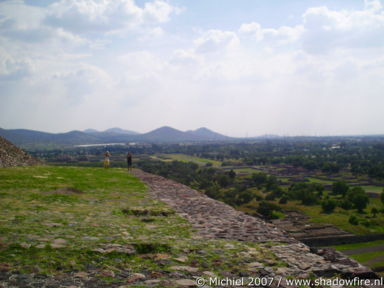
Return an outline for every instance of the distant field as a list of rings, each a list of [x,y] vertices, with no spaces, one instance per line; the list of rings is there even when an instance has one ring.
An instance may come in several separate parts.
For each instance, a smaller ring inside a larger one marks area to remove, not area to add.
[[[237,168],[233,169],[236,173],[246,173],[250,174],[260,172],[259,170],[250,168],[238,168],[236,169]]]
[[[310,216],[312,222],[321,223],[328,223],[336,226],[343,230],[356,234],[384,233],[384,213],[379,213],[376,218],[373,218],[370,212],[373,207],[376,207],[378,209],[382,209],[383,206],[379,199],[370,199],[370,202],[367,208],[365,209],[366,213],[362,214],[357,213],[356,210],[346,210],[339,208],[335,209],[334,213],[329,214],[323,213],[320,205],[308,206],[301,205],[298,201],[291,201],[286,204],[281,206],[285,208],[298,210],[309,216]],[[350,224],[348,220],[351,215],[354,215],[360,220],[361,224],[355,225]],[[362,222],[369,222],[369,225],[363,225]]]
[[[334,248],[342,252],[352,258],[356,260],[362,264],[372,268],[373,269],[377,269],[382,270],[384,267],[384,240],[380,240],[378,241],[374,241],[370,242],[349,244],[332,246]],[[382,271],[379,275],[384,276]]]
[[[157,157],[163,160],[167,160],[165,159],[167,158],[171,160],[174,160],[186,162],[193,162],[199,165],[205,165],[209,163],[210,163],[214,166],[217,167],[221,166],[221,163],[222,162],[209,159],[197,157],[192,156],[183,154],[162,154]]]
[[[362,187],[366,192],[370,192],[377,193],[379,194],[383,192],[384,187],[380,186],[362,186]]]
[[[305,177],[311,182],[325,184],[331,184],[334,182],[330,180],[325,180],[311,177]]]
[[[341,245],[337,245],[331,246],[334,248],[340,251],[347,250],[358,249],[368,247],[373,247],[379,245],[384,245],[384,240],[380,240],[376,241],[366,242],[361,243],[345,244]]]

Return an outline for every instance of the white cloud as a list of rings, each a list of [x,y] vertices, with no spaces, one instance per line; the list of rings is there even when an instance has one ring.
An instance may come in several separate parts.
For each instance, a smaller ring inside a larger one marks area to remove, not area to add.
[[[224,31],[216,29],[217,30],[209,30],[204,32],[202,36],[195,40],[196,50],[197,52],[202,53],[217,52],[223,50],[233,49],[239,46],[239,40],[237,35],[233,32],[228,31]]]
[[[145,8],[144,6],[143,13],[145,19],[146,17],[150,21],[161,23],[167,22],[170,20],[170,16],[173,14],[178,14],[182,12],[182,8],[175,7],[164,1],[158,0],[154,0],[156,1],[145,3]]]
[[[325,53],[333,49],[358,49],[362,48],[366,49],[371,47],[383,49],[384,43],[384,11],[379,1],[367,1],[365,10],[351,11],[344,10],[338,11],[331,10],[326,7],[317,7],[308,9],[303,15],[303,19],[305,30],[302,41],[304,49],[310,53]]]
[[[236,30],[195,28],[192,34],[172,34],[170,18],[181,11],[169,1],[152,0],[140,7],[132,0],[103,1],[89,0],[62,0],[43,8],[32,7],[20,1],[8,1],[0,3],[0,86],[1,92],[0,122],[7,126],[52,130],[80,129],[91,127],[103,129],[115,126],[144,131],[163,125],[171,125],[181,129],[189,129],[206,126],[228,134],[240,136],[268,133],[295,134],[373,132],[376,122],[384,121],[380,109],[384,104],[384,93],[383,10],[379,1],[366,1],[364,10],[335,10],[325,7],[314,7],[303,10],[302,18],[294,25],[267,27],[255,21],[244,23]],[[25,111],[25,106],[37,108]]]
[[[2,48],[0,48],[0,81],[19,80],[29,75],[33,69],[31,62],[27,59],[16,59],[6,51]]]
[[[260,24],[255,22],[247,23],[242,24],[238,32],[243,35],[249,35],[254,36],[256,40],[260,41],[264,41],[275,42],[278,44],[283,44],[289,42],[297,41],[301,36],[304,31],[304,29],[302,25],[295,26],[291,27],[287,26],[283,26],[276,29],[272,28],[263,28]]]
[[[381,11],[383,9],[383,5],[381,4],[380,0],[364,0],[365,8],[368,10],[377,11]]]
[[[260,23],[254,22],[242,24],[239,29],[239,35],[251,37],[270,48],[275,48],[290,44],[295,44],[294,49],[301,48],[310,53],[320,54],[337,49],[345,49],[349,50],[374,48],[375,49],[383,49],[384,43],[384,11],[381,2],[377,0],[366,0],[365,5],[363,10],[332,10],[324,6],[308,8],[303,14],[301,24],[294,26],[284,26],[273,28],[263,27]]]
[[[172,6],[166,2],[160,0],[156,0],[152,2],[147,2],[143,8],[138,7],[133,0],[116,0],[112,1],[82,0],[62,0],[52,4],[48,9],[48,15],[46,21],[47,24],[62,28],[77,33],[102,33],[136,28],[142,25],[151,25],[166,22],[170,20],[170,16],[179,12],[178,8]]]

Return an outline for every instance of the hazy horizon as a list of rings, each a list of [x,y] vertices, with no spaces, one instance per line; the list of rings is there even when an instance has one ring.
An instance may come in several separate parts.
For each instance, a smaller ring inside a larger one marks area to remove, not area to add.
[[[252,137],[268,134],[284,136],[325,136],[374,135],[383,134],[384,112],[384,0],[311,0],[307,1],[197,0],[120,0],[112,1],[86,0],[31,1],[12,0],[0,2],[0,127],[6,129],[27,129],[57,133],[93,128],[101,131],[114,127],[145,133],[163,126],[168,126],[184,131],[205,127],[222,134],[234,137]]]
[[[71,132],[76,131],[84,132],[89,129],[95,130],[98,132],[104,132],[109,129],[119,128],[125,130],[142,134],[148,133],[163,127],[169,127],[183,132],[192,131],[202,128],[205,128],[217,133],[227,136],[235,138],[251,138],[268,136],[287,137],[338,137],[373,136],[384,136],[384,133],[366,134],[322,134],[324,135],[318,134],[276,134],[268,133],[256,135],[248,135],[248,134],[241,136],[242,135],[237,136],[226,134],[216,130],[213,130],[208,127],[200,127],[192,129],[183,130],[176,127],[166,125],[159,127],[146,131],[140,131],[133,129],[127,129],[120,127],[111,127],[103,130],[101,129],[88,128],[81,130],[77,129],[61,131],[49,131],[38,129],[15,128],[11,128],[6,130],[29,130],[49,133],[58,134],[67,133]],[[0,129],[5,129],[7,128],[0,127]]]

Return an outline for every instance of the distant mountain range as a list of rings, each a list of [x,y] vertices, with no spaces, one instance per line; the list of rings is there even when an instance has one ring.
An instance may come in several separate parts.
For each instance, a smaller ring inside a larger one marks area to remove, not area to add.
[[[104,131],[98,131],[94,129],[87,129],[83,131],[72,131],[65,133],[50,133],[38,131],[22,129],[0,129],[0,135],[19,146],[27,148],[50,147],[59,147],[75,145],[91,144],[136,142],[155,143],[174,143],[197,142],[207,142],[230,141],[236,139],[218,133],[205,128],[200,128],[196,130],[182,131],[166,126],[165,126],[143,134],[136,132],[119,128],[111,128]]]
[[[126,130],[116,127],[114,127],[101,132],[97,130],[93,129],[87,129],[82,132],[84,132],[88,134],[107,133],[114,134],[118,134],[135,135],[139,135],[140,133],[134,131]]]

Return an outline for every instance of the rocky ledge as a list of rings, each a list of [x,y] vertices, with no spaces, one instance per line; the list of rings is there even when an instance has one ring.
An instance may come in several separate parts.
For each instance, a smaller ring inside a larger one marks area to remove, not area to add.
[[[10,142],[4,138],[0,136],[0,168],[3,168],[15,166],[26,166],[39,164],[40,162],[39,160],[33,157]]]

